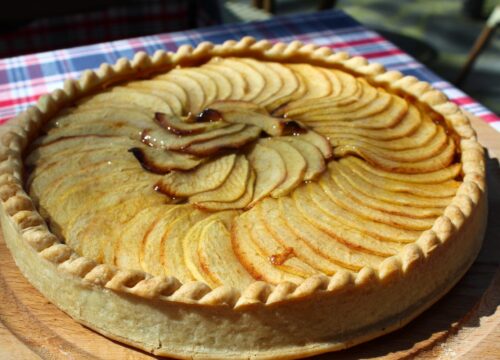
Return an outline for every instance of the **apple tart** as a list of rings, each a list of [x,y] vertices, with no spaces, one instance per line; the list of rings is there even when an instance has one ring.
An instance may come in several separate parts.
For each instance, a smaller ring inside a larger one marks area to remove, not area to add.
[[[297,358],[346,348],[400,328],[439,299],[461,278],[479,251],[485,227],[486,209],[483,151],[465,114],[427,83],[355,57],[299,42],[284,44],[245,38],[220,45],[202,43],[195,48],[183,46],[175,53],[137,54],[131,62],[123,58],[114,65],[103,64],[98,71],[86,71],[80,80],[68,80],[63,88],[41,98],[38,104],[17,117],[1,139],[1,219],[5,240],[21,271],[41,293],[76,320],[105,335],[155,354],[183,358]]]

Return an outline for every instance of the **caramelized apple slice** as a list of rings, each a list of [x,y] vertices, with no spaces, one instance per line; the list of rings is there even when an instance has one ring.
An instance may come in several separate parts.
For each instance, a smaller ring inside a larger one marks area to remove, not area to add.
[[[189,198],[189,203],[210,202],[231,202],[237,200],[245,193],[250,172],[250,167],[246,157],[238,154],[233,168],[230,174],[222,185],[213,190],[200,193],[194,195]]]
[[[141,141],[149,146],[171,150],[183,150],[193,144],[204,142],[217,138],[234,134],[240,132],[247,127],[243,124],[233,124],[228,126],[192,135],[178,136],[160,128],[156,129],[146,129],[141,132]]]
[[[283,182],[287,175],[286,167],[283,159],[277,151],[269,147],[263,146],[257,143],[247,155],[249,161],[256,174],[256,180],[254,193],[252,201],[248,206],[252,206],[264,197],[269,195],[273,190]]]
[[[303,156],[306,161],[307,167],[304,176],[304,180],[308,181],[312,180],[316,178],[326,169],[324,157],[317,147],[308,143],[308,142],[302,140],[300,136],[288,136],[284,137],[280,137],[280,140],[284,140],[294,147]]]
[[[207,162],[192,170],[188,171],[173,171],[161,178],[156,185],[159,191],[168,195],[176,197],[186,197],[194,195],[198,193],[214,189],[222,185],[233,169],[236,159],[236,154],[229,154]]]
[[[261,142],[262,145],[273,149],[277,151],[285,162],[287,176],[284,181],[273,190],[271,192],[271,196],[276,198],[287,194],[296,187],[304,180],[304,176],[307,168],[307,164],[303,156],[292,146],[285,141],[281,141],[276,138],[271,138]]]
[[[217,153],[222,150],[233,149],[237,149],[258,138],[261,132],[261,128],[254,126],[246,126],[241,131],[224,136],[220,136],[213,139],[202,142],[195,143],[183,148],[183,152],[203,157],[209,156]]]
[[[165,174],[170,171],[175,170],[189,170],[194,168],[200,164],[202,160],[193,156],[162,149],[155,148],[145,146],[135,147],[128,149],[137,159],[146,170],[159,174]]]
[[[250,125],[261,128],[263,131],[272,136],[280,136],[283,132],[285,124],[281,119],[277,118],[267,115],[259,113],[240,110],[237,109],[233,110],[225,110],[220,112],[224,121],[230,123],[239,123],[243,124]]]
[[[224,127],[229,125],[228,123],[223,121],[205,122],[200,122],[184,121],[179,117],[175,115],[171,115],[162,113],[156,113],[155,118],[156,122],[164,129],[171,132],[176,135],[192,135]]]

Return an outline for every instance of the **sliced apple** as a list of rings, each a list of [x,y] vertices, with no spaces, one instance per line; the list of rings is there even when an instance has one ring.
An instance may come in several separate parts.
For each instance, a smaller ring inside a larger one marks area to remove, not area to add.
[[[355,173],[365,180],[371,182],[375,185],[396,192],[403,192],[426,197],[449,197],[454,196],[461,182],[453,180],[449,180],[438,183],[419,183],[414,180],[411,182],[400,181],[405,178],[403,175],[398,179],[390,178],[390,175],[384,177],[382,173],[391,174],[390,172],[387,172],[380,169],[377,174],[372,171],[365,171],[368,166],[362,166],[356,161],[344,162]],[[438,173],[428,173],[431,175],[436,174],[435,176],[444,171],[439,169]],[[406,179],[411,177],[411,175],[406,174]],[[417,175],[423,175],[424,179],[426,174],[414,174]]]
[[[117,86],[112,88],[107,92],[103,92],[84,98],[78,102],[78,106],[80,109],[87,108],[92,108],[97,104],[106,104],[106,106],[128,106],[133,105],[133,106],[153,114],[156,112],[161,112],[171,114],[173,112],[169,105],[162,99],[156,96],[143,93],[129,88]]]
[[[262,62],[249,58],[241,58],[240,60],[249,66],[262,75],[265,80],[266,84],[264,88],[252,101],[257,104],[264,104],[274,95],[282,88],[283,84],[282,80],[278,73],[275,72],[272,67],[270,67],[268,62]]]
[[[267,196],[286,179],[287,173],[285,163],[279,152],[270,147],[263,146],[257,143],[247,155],[249,161],[256,174],[256,180],[254,193],[252,201],[248,206],[253,206],[261,199]]]
[[[312,123],[311,125],[314,130],[326,136],[337,134],[354,134],[368,138],[378,140],[391,140],[401,138],[411,134],[417,130],[424,120],[421,114],[414,106],[410,105],[406,114],[391,128],[382,129],[378,128],[362,127],[355,127],[346,123],[338,123],[326,126],[316,126]]]
[[[344,193],[329,175],[321,176],[318,183],[321,187],[324,193],[328,195],[330,199],[343,209],[354,213],[358,215],[362,218],[370,219],[376,222],[383,223],[395,227],[400,227],[404,229],[415,230],[420,230],[422,231],[431,228],[434,222],[435,218],[422,219],[418,219],[411,217],[403,216],[396,214],[384,212],[378,209],[370,207],[368,203],[361,203],[353,202],[353,199]]]
[[[390,191],[383,187],[376,186],[370,182],[366,181],[358,175],[349,167],[342,162],[333,161],[329,163],[330,172],[334,172],[336,171],[344,175],[351,185],[361,192],[368,196],[376,198],[384,201],[390,203],[420,208],[441,208],[445,207],[450,203],[452,198],[442,198],[418,196],[410,194]]]
[[[242,131],[247,127],[243,124],[233,124],[226,127],[215,129],[197,134],[184,136],[178,136],[160,128],[154,129],[146,129],[141,132],[141,141],[149,146],[171,150],[183,150],[193,144],[204,142],[217,138],[234,134]]]
[[[256,209],[255,209],[245,214],[246,221],[250,222],[252,225],[250,232],[251,238],[254,244],[275,268],[290,274],[306,278],[319,272],[314,267],[298,258],[295,253],[295,249],[289,246],[284,246],[274,238],[267,228],[258,216]]]
[[[161,149],[144,146],[140,147],[134,147],[129,150],[137,159],[146,170],[159,174],[165,174],[170,171],[175,170],[189,170],[194,168],[200,164],[203,160],[187,154],[177,153],[172,151]]]
[[[261,130],[259,127],[249,125],[244,127],[241,131],[224,136],[220,136],[206,141],[192,144],[182,149],[183,152],[203,157],[209,156],[217,153],[223,150],[234,149],[238,149],[259,137]]]
[[[120,234],[114,241],[114,245],[112,250],[113,254],[113,264],[121,268],[136,270],[143,270],[140,261],[140,255],[143,242],[152,225],[161,214],[169,211],[172,205],[161,204],[144,208],[122,227]]]
[[[202,69],[206,69],[218,74],[224,77],[231,85],[231,92],[228,98],[235,100],[239,100],[243,98],[248,87],[247,82],[240,72],[236,71],[236,70],[222,65],[218,62],[214,62],[213,60],[202,66]]]
[[[404,100],[398,97],[393,96],[392,99],[391,105],[386,108],[378,113],[371,116],[365,118],[361,117],[354,118],[350,124],[354,127],[370,129],[380,129],[384,131],[393,128],[401,122],[404,118],[408,111],[408,103]]]
[[[292,71],[299,74],[304,82],[307,90],[304,96],[300,99],[321,98],[327,96],[333,91],[332,87],[325,74],[317,68],[308,64],[286,64]]]
[[[305,118],[309,118],[315,121],[327,120],[331,118],[337,120],[341,120],[345,118],[349,119],[351,112],[354,116],[358,112],[365,112],[367,107],[369,111],[366,113],[370,114],[371,108],[374,107],[374,112],[381,111],[378,109],[386,107],[390,100],[390,95],[386,93],[382,93],[370,86],[364,88],[362,95],[354,101],[347,104],[339,102],[337,98],[331,97],[324,98],[321,102],[318,102],[316,106],[309,108],[290,109],[287,113],[287,117]]]
[[[175,84],[183,89],[187,96],[187,110],[194,114],[199,112],[203,109],[206,99],[204,91],[200,84],[192,78],[181,73],[168,72],[168,73],[156,76],[152,80],[159,80],[169,82]],[[158,109],[154,112],[164,112]]]
[[[148,113],[141,111],[115,106],[109,105],[105,107],[89,108],[65,113],[54,118],[48,125],[49,128],[54,128],[77,127],[86,124],[100,123],[99,124],[110,122],[113,123],[117,123],[138,128],[150,126],[152,120]]]
[[[253,197],[255,180],[255,175],[253,171],[250,171],[248,179],[246,183],[246,187],[245,191],[242,196],[234,201],[230,202],[210,201],[199,202],[195,204],[198,208],[211,211],[219,211],[237,209],[243,209],[247,207],[250,203]]]
[[[189,205],[175,205],[160,214],[151,224],[147,232],[144,236],[139,253],[139,261],[143,270],[153,275],[163,276],[167,276],[166,270],[163,264],[163,245],[162,243],[166,237],[168,237],[176,221],[181,218],[194,211],[193,207]]]
[[[204,94],[204,98],[203,107],[212,102],[218,98],[218,90],[217,86],[211,77],[203,73],[198,71],[194,68],[185,67],[185,68],[173,70],[169,73],[175,76],[177,73],[183,76],[189,77],[198,83],[203,90]]]
[[[279,77],[281,81],[281,85],[278,91],[266,99],[262,101],[262,105],[269,109],[274,109],[276,106],[276,102],[280,99],[288,97],[292,95],[298,91],[300,86],[301,85],[297,76],[287,67],[282,64],[278,63],[270,62],[265,63],[269,68],[273,70],[275,74]]]
[[[159,247],[157,249],[160,253],[160,260],[166,275],[178,278],[181,282],[185,283],[196,280],[186,266],[183,242],[188,232],[195,227],[196,224],[210,215],[209,213],[201,211],[189,205],[189,211],[184,215],[182,215],[173,222],[162,236]]]
[[[164,176],[155,184],[160,192],[176,197],[186,197],[194,195],[201,192],[212,190],[222,185],[230,174],[235,164],[236,158],[236,154],[229,154],[207,162],[192,170],[188,171],[173,171]]]
[[[189,203],[208,202],[231,202],[237,200],[245,193],[250,172],[250,166],[248,160],[243,155],[238,155],[233,168],[230,174],[222,185],[213,190],[200,193],[194,195],[189,198]]]
[[[305,141],[299,136],[287,136],[283,137],[280,137],[280,139],[285,141],[294,147],[303,157],[306,161],[307,166],[304,175],[304,180],[309,181],[317,178],[326,168],[324,157],[317,147],[314,146]]]
[[[170,101],[172,101],[171,107],[173,111],[177,114],[181,114],[187,111],[188,105],[188,97],[186,91],[182,87],[175,83],[167,81],[154,79],[150,79],[146,80],[138,80],[127,83],[125,86],[130,88],[139,90],[140,88],[144,91],[149,91],[153,94],[161,98],[165,98],[165,101],[170,104]],[[179,112],[176,111],[179,104],[181,108]],[[173,96],[177,101],[172,99]]]
[[[245,88],[245,92],[241,99],[241,100],[252,101],[263,91],[266,86],[266,79],[257,71],[254,68],[247,64],[239,58],[226,58],[220,61],[227,67],[237,70],[245,80],[247,87]]]
[[[123,87],[126,89],[132,89],[136,92],[138,92],[157,97],[167,103],[173,113],[177,114],[181,114],[183,112],[185,104],[180,101],[178,97],[167,91],[161,88],[156,88],[150,85],[149,87],[143,86],[130,86],[130,84],[127,84]]]
[[[269,261],[268,255],[256,246],[250,234],[253,226],[251,222],[246,219],[246,213],[237,218],[234,222],[231,232],[232,247],[235,254],[240,263],[244,266],[247,272],[255,279],[277,284],[284,281],[289,281],[293,283],[299,284],[304,281],[303,277],[290,273],[284,271]]]
[[[225,100],[231,97],[233,91],[233,87],[231,83],[225,76],[218,72],[206,67],[199,67],[197,68],[193,68],[193,71],[197,71],[211,78],[215,85],[217,89],[217,94],[216,99],[221,100]]]
[[[283,215],[284,220],[288,226],[288,228],[312,248],[326,258],[342,267],[352,270],[358,270],[365,266],[375,266],[380,263],[389,252],[384,252],[378,255],[361,252],[345,240],[347,239],[367,236],[366,235],[344,227],[336,228],[336,236],[333,237],[317,228],[304,218],[302,214],[298,209],[293,199],[289,197],[283,197],[279,199],[280,211]]]
[[[367,173],[376,175],[376,176],[395,180],[408,183],[413,183],[428,184],[441,183],[455,180],[460,173],[461,169],[461,163],[456,163],[446,168],[433,172],[418,174],[403,174],[385,171],[379,168],[372,166],[366,162],[358,158],[349,156],[341,160],[342,163],[348,164],[359,169],[363,169]]]
[[[280,211],[279,200],[269,198],[261,202],[254,210],[256,219],[264,225],[270,236],[284,248],[293,248],[295,256],[308,265],[328,275],[334,274],[335,272],[344,268],[323,255],[322,253],[317,251],[301,238],[291,231],[283,218],[287,214],[284,214]]]
[[[404,150],[423,146],[435,136],[438,130],[437,125],[432,122],[426,121],[410,136],[412,137],[404,137],[396,139],[384,140],[371,139],[355,134],[329,134],[329,138],[330,142],[333,146],[337,146],[349,144],[355,141],[362,141],[368,144],[372,147],[380,148],[390,150]]]
[[[330,83],[331,85],[331,91],[329,95],[329,96],[333,97],[337,97],[342,96],[343,92],[343,88],[342,83],[339,78],[341,72],[337,70],[333,69],[322,68],[318,68],[326,77]],[[351,94],[345,94],[348,96]]]
[[[287,175],[284,181],[280,184],[270,193],[272,197],[276,198],[287,194],[296,187],[304,180],[304,176],[307,168],[307,163],[303,156],[291,145],[284,141],[278,140],[278,138],[271,138],[261,141],[261,145],[274,149],[278,152],[285,163],[286,171]]]
[[[234,253],[231,242],[230,225],[220,220],[215,220],[206,225],[201,233],[198,248],[198,258],[201,271],[207,276],[214,285],[222,285],[231,286],[238,289],[243,290],[251,283],[255,281],[238,260]]]
[[[331,178],[343,193],[351,198],[355,203],[364,204],[372,208],[377,209],[392,214],[410,217],[416,219],[434,219],[445,211],[443,206],[415,207],[417,206],[406,205],[385,201],[376,197],[369,193],[370,190],[379,191],[375,188],[369,189],[365,192],[359,190],[356,184],[350,183],[351,179],[347,178],[345,175],[338,171],[331,169],[330,174]]]
[[[156,122],[164,129],[171,132],[176,135],[192,135],[207,131],[209,131],[230,125],[226,122],[222,121],[196,122],[189,119],[184,120],[179,117],[175,115],[172,115],[160,113],[156,113],[155,118]]]
[[[226,112],[235,111],[235,110],[268,115],[270,115],[265,108],[253,102],[240,100],[217,100],[208,106],[208,108],[218,111],[222,114]]]
[[[399,229],[358,217],[354,214],[345,211],[329,202],[327,197],[323,194],[318,184],[312,182],[306,186],[298,189],[293,193],[293,198],[297,208],[305,219],[315,226],[333,237],[339,237],[339,231],[352,229],[361,234],[367,235],[363,237],[349,237],[343,238],[346,245],[360,252],[384,256],[392,255],[401,249],[401,245],[396,243],[408,243],[417,239],[421,232],[408,230]],[[326,204],[318,204],[316,195],[324,197]],[[390,231],[390,233],[385,233],[378,228]]]
[[[214,288],[220,285],[212,277],[210,272],[203,268],[198,251],[202,237],[210,236],[214,233],[206,230],[210,230],[212,222],[221,222],[223,226],[231,226],[232,219],[238,214],[234,211],[226,211],[213,214],[195,224],[185,235],[182,240],[183,255],[186,267],[189,271],[194,279],[206,283],[213,288]]]
[[[418,149],[412,149],[391,154],[378,150],[364,148],[348,145],[336,147],[333,154],[338,157],[343,157],[349,154],[355,154],[363,158],[370,163],[389,171],[411,174],[418,173],[433,172],[450,166],[455,156],[455,145],[453,140],[447,139],[444,149],[437,150],[434,148],[422,148],[418,157],[424,159],[416,161],[411,161],[411,156],[418,154]]]

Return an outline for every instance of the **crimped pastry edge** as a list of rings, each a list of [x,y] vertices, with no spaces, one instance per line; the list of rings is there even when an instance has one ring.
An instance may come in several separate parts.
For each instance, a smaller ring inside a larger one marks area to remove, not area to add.
[[[229,40],[219,46],[201,42],[196,48],[184,45],[175,54],[159,50],[151,57],[142,52],[136,54],[132,61],[120,59],[112,66],[104,63],[97,71],[85,71],[79,80],[66,80],[63,89],[41,97],[36,106],[31,107],[8,124],[9,128],[0,139],[0,198],[2,202],[2,222],[9,221],[24,242],[37,254],[39,261],[47,262],[56,267],[56,271],[72,278],[81,279],[84,286],[159,302],[178,304],[185,306],[225,308],[243,312],[259,307],[277,308],[302,301],[306,302],[315,296],[333,296],[337,294],[370,291],[379,286],[388,286],[411,278],[427,263],[433,263],[435,259],[455,238],[478,214],[485,215],[485,168],[483,150],[468,119],[459,107],[449,101],[444,94],[427,83],[395,71],[386,71],[381,64],[370,64],[363,57],[352,57],[342,52],[334,53],[331,49],[298,42],[272,44],[268,41],[246,37],[238,41]],[[460,147],[462,158],[463,181],[451,203],[430,230],[425,231],[415,243],[409,244],[398,254],[385,259],[377,268],[364,267],[356,275],[343,270],[330,277],[321,275],[312,276],[299,285],[285,282],[277,285],[256,281],[241,292],[225,286],[213,289],[201,282],[182,283],[174,277],[158,277],[139,271],[124,270],[79,256],[68,246],[62,243],[51,233],[23,188],[22,177],[22,153],[44,123],[62,108],[101,87],[140,72],[167,70],[176,66],[201,61],[215,56],[252,56],[271,61],[304,61],[326,66],[334,66],[368,78],[374,85],[383,85],[396,92],[415,97],[441,115],[460,137]],[[478,251],[481,242],[479,238],[471,244],[469,249],[474,253]],[[473,226],[479,235],[485,231],[478,218]]]

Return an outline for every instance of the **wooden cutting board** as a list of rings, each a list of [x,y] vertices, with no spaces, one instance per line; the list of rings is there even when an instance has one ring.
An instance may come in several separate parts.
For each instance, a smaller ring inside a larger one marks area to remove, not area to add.
[[[467,274],[452,291],[422,315],[401,330],[345,351],[319,356],[314,359],[403,359],[416,357],[422,359],[500,359],[500,280],[500,165],[500,135],[480,119],[471,119],[482,144],[488,149],[487,164],[488,168],[489,208],[488,226],[484,244],[480,255]],[[0,359],[150,359],[154,357],[108,339],[77,323],[50,303],[28,283],[17,269],[2,239],[0,237]]]

